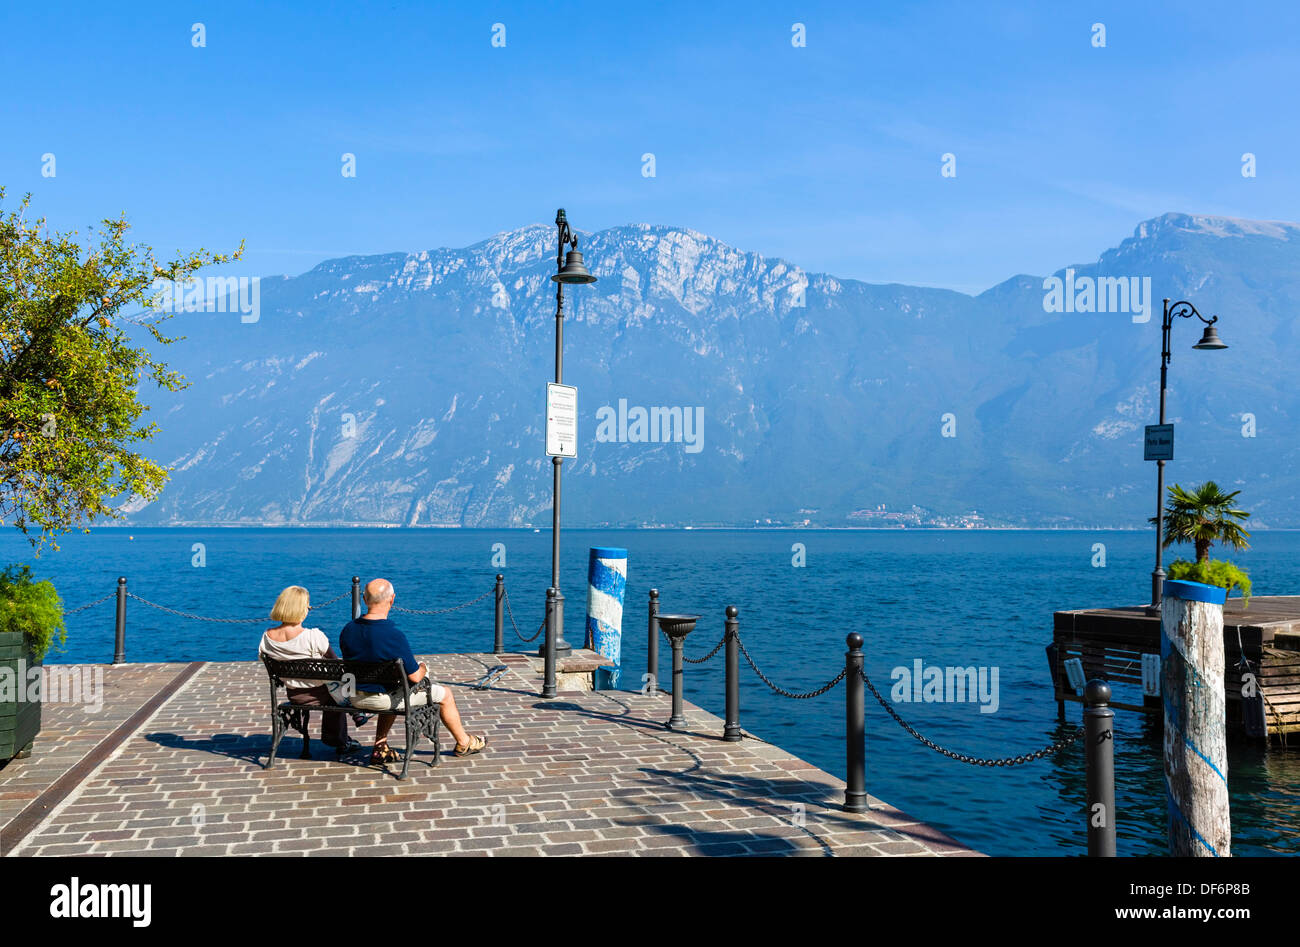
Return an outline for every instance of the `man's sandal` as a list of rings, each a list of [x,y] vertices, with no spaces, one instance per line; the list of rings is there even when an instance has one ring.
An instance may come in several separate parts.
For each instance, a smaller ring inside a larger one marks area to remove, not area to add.
[[[484,749],[487,744],[484,737],[476,735],[472,735],[469,744],[465,746],[457,745],[454,752],[456,757],[464,757],[478,753]]]
[[[400,761],[401,757],[386,742],[381,744],[376,744],[372,752],[370,759],[370,765],[383,765],[388,763]]]

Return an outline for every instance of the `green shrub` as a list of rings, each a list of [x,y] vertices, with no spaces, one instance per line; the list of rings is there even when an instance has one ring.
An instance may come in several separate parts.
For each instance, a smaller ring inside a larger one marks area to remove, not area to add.
[[[66,629],[63,617],[63,606],[55,588],[48,580],[37,582],[33,580],[29,565],[10,565],[0,575],[0,632],[22,632],[26,642],[37,660],[43,659],[52,646],[62,647],[66,639]]]
[[[1177,560],[1168,567],[1167,577],[1172,580],[1185,580],[1194,581],[1227,589],[1230,595],[1234,587],[1240,590],[1244,605],[1248,605],[1251,593],[1251,581],[1244,571],[1229,561],[1212,559],[1200,562],[1189,562],[1185,560]]]

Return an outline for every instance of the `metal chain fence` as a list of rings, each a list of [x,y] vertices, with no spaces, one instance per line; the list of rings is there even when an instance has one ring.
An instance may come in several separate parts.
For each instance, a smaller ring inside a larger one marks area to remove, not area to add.
[[[980,766],[999,767],[1020,765],[1051,755],[1076,743],[1083,735],[1085,729],[1081,725],[1070,735],[1036,751],[1006,758],[980,758],[950,750],[931,741],[906,722],[879,691],[864,670],[859,670],[859,674],[868,690],[884,710],[904,731],[927,747],[947,757],[963,763]],[[847,668],[842,668],[835,677],[816,689],[800,693],[788,691],[775,683],[758,667],[738,633],[736,637],[740,652],[754,672],[765,685],[780,696],[792,699],[809,699],[819,697],[836,687],[847,676]],[[127,596],[145,605],[167,613],[192,620],[223,624],[264,623],[267,618],[214,618],[167,607],[148,600],[132,592],[126,592]],[[406,614],[428,616],[446,614],[474,605],[493,593],[493,588],[473,599],[455,606],[433,610],[409,609],[394,605],[392,610]],[[522,642],[529,643],[537,639],[546,627],[544,619],[535,634],[526,638],[519,632],[507,590],[503,596],[514,633]],[[727,642],[725,634],[707,655],[696,659],[682,654],[684,662],[701,665],[715,657]],[[99,605],[114,597],[116,593],[111,593],[96,600],[63,613],[69,616]],[[345,592],[325,602],[312,606],[312,610],[332,605],[351,594]]]
[[[115,597],[115,592],[104,596],[94,601],[70,610],[63,612],[65,618],[103,603],[104,602]]]
[[[738,633],[737,640],[740,651],[756,674],[768,687],[781,696],[793,699],[809,699],[823,695],[839,684],[845,678],[847,671],[843,667],[836,676],[825,684],[815,690],[803,693],[796,693],[785,690],[774,683],[760,670],[747,650]]]
[[[346,597],[350,597],[351,592],[349,591],[341,594],[330,600],[310,606],[309,610],[314,610],[326,607],[339,601]]]
[[[1083,736],[1084,729],[1081,725],[1070,735],[1036,751],[1016,756],[996,759],[975,757],[950,750],[937,744],[925,737],[903,719],[877,689],[863,669],[859,673],[866,687],[881,706],[905,731],[930,749],[955,760],[973,765],[998,767],[1020,765],[1048,756],[1074,744]],[[819,697],[837,686],[848,674],[847,668],[842,668],[836,676],[817,689],[801,693],[791,692],[774,683],[758,666],[737,633],[737,644],[746,661],[763,683],[780,696],[793,699],[809,699]],[[713,650],[703,658],[693,659],[683,656],[684,660],[697,664],[703,663],[713,657],[727,641],[725,633],[723,638]]]
[[[204,616],[168,607],[148,600],[128,590],[127,596],[145,605],[172,615],[198,621],[229,624],[252,623],[263,623],[270,620],[266,617],[250,618],[220,618]],[[456,611],[480,602],[495,590],[490,589],[474,599],[453,607],[433,610],[406,609],[394,605],[392,610],[414,615],[437,615]],[[312,611],[332,605],[349,596],[350,590],[324,602],[309,607]],[[113,597],[114,593],[64,614],[69,615],[101,603]]]
[[[1084,733],[1084,726],[1079,726],[1073,734],[1048,746],[1034,752],[1013,757],[994,759],[973,757],[946,749],[926,738],[911,726],[901,717],[878,691],[864,670],[860,670],[860,674],[869,691],[892,718],[908,733],[924,745],[941,754],[960,762],[981,766],[1012,766],[1030,762],[1055,753],[1077,742]]]
[[[479,596],[462,604],[446,608],[430,610],[408,609],[393,605],[391,610],[407,614],[429,616],[444,614],[456,611],[478,603],[495,592],[495,586],[487,590]]]
[[[514,632],[519,639],[525,643],[530,643],[537,639],[545,628],[545,620],[544,618],[538,630],[533,636],[526,638],[521,634],[515,621],[510,603],[508,589],[503,589],[503,596],[506,607]]]
[[[682,659],[690,664],[702,664],[707,662],[719,652],[726,643],[727,637],[725,634],[715,647],[705,656],[701,658],[690,658],[683,652]]]
[[[214,623],[236,624],[243,623],[266,623],[269,619],[265,617],[251,618],[216,618],[198,615],[167,607],[148,600],[132,592],[127,591],[127,597],[135,600],[143,604],[169,614],[193,620]]]

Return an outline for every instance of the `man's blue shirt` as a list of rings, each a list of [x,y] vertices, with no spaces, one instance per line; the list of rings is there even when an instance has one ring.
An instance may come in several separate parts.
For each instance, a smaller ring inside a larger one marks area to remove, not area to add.
[[[420,666],[406,637],[391,619],[370,619],[362,617],[350,621],[340,633],[339,641],[343,659],[372,662],[385,662],[400,658],[407,674],[414,673]],[[377,684],[357,684],[358,691],[384,692],[384,688]]]

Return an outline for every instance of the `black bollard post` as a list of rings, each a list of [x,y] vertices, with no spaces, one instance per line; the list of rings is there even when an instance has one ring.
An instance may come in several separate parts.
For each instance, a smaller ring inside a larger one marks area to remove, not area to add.
[[[355,619],[361,616],[361,595],[359,577],[353,576],[351,580],[351,588],[352,618]]]
[[[547,606],[548,614],[553,611],[556,630],[556,648],[557,654],[569,654],[573,649],[563,638],[564,606],[565,599],[562,592],[559,588],[554,588],[554,604]],[[545,656],[545,644],[539,646],[538,656]]]
[[[672,710],[670,718],[666,725],[668,730],[679,730],[685,728],[686,724],[683,703],[683,648],[684,636],[674,635],[671,637],[672,657]]]
[[[112,664],[125,664],[125,632],[126,610],[127,582],[126,577],[119,577],[117,584],[116,603],[115,644],[115,650]]]
[[[1116,837],[1114,791],[1113,721],[1114,711],[1108,706],[1112,691],[1105,680],[1095,679],[1088,682],[1084,696],[1084,738],[1085,742],[1088,831],[1088,856],[1093,857],[1116,857]]]
[[[850,633],[846,639],[848,650],[846,654],[846,756],[847,768],[844,810],[853,813],[865,812],[869,809],[865,787],[865,689],[862,674],[864,658],[862,647],[864,638],[859,633]]]
[[[544,676],[542,698],[549,699],[556,697],[556,647],[557,621],[557,588],[547,588],[546,597],[546,609],[545,638],[543,646],[544,664]]]
[[[495,620],[494,655],[504,654],[503,631],[504,607],[504,599],[505,591],[503,574],[497,574],[495,589]]]
[[[648,646],[647,655],[648,675],[645,692],[650,695],[661,693],[658,683],[658,670],[659,626],[657,618],[659,612],[658,589],[651,589],[649,593],[648,620]]]
[[[734,606],[727,606],[726,611],[725,634],[726,638],[725,653],[725,721],[723,742],[740,742],[743,738],[739,720],[739,658],[738,609]]]

